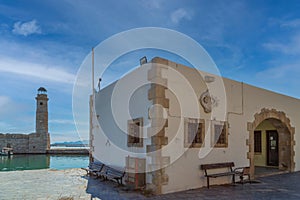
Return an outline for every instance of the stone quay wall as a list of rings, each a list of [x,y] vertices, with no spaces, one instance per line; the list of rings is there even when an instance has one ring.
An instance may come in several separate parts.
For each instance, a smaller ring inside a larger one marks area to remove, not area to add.
[[[46,152],[48,148],[48,134],[32,133],[30,134],[0,134],[0,150],[4,147],[9,147],[13,148],[13,152],[17,154],[28,153],[46,153]]]
[[[50,149],[46,152],[49,154],[56,154],[54,155],[61,154],[68,154],[75,155],[73,154],[82,155],[88,155],[89,153],[89,149],[74,149],[68,148],[65,148],[61,149]]]

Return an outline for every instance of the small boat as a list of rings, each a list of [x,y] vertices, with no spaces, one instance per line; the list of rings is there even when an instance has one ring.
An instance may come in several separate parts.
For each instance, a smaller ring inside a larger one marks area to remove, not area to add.
[[[0,153],[1,156],[8,156],[13,155],[13,149],[8,147],[3,147]]]

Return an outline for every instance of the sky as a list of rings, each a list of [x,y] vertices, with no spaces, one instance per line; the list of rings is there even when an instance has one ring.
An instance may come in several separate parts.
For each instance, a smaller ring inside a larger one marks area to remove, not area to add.
[[[42,86],[48,90],[49,102],[49,131],[51,135],[51,142],[70,141],[76,141],[80,139],[88,139],[88,123],[85,130],[78,130],[87,133],[83,136],[79,137],[74,123],[72,111],[72,94],[74,81],[81,64],[92,48],[111,36],[120,32],[135,28],[148,27],[160,27],[175,30],[187,35],[195,40],[205,48],[216,64],[222,76],[297,98],[300,98],[300,44],[300,2],[291,0],[287,1],[271,0],[262,1],[258,0],[245,1],[241,0],[134,0],[126,1],[112,0],[108,1],[100,0],[16,0],[12,1],[0,0],[0,133],[31,133],[35,131],[35,98],[38,88]],[[120,77],[131,67],[138,65],[141,54],[151,58],[156,55],[168,58],[169,54],[157,51],[142,51],[132,53],[114,62],[110,68],[110,73],[103,77],[104,85]]]

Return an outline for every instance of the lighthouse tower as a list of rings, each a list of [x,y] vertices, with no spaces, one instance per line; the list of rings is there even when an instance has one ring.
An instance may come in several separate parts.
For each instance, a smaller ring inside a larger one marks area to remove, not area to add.
[[[33,135],[32,133],[29,142],[29,151],[33,153],[46,153],[50,148],[50,137],[48,131],[48,103],[47,90],[43,87],[38,88],[38,93],[35,99],[36,99],[36,131]]]
[[[48,133],[48,102],[47,91],[44,87],[40,87],[38,90],[38,93],[36,99],[36,104],[37,102],[36,109],[36,133],[38,133],[43,134]]]

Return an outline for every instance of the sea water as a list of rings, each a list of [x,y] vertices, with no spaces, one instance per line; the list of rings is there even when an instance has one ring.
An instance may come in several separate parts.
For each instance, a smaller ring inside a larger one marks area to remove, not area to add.
[[[16,154],[9,157],[10,156],[0,156],[0,171],[9,171],[22,170],[43,169],[47,169],[47,168],[60,170],[61,169],[77,168],[86,167],[88,166],[89,158],[87,155],[56,155],[36,154]]]

